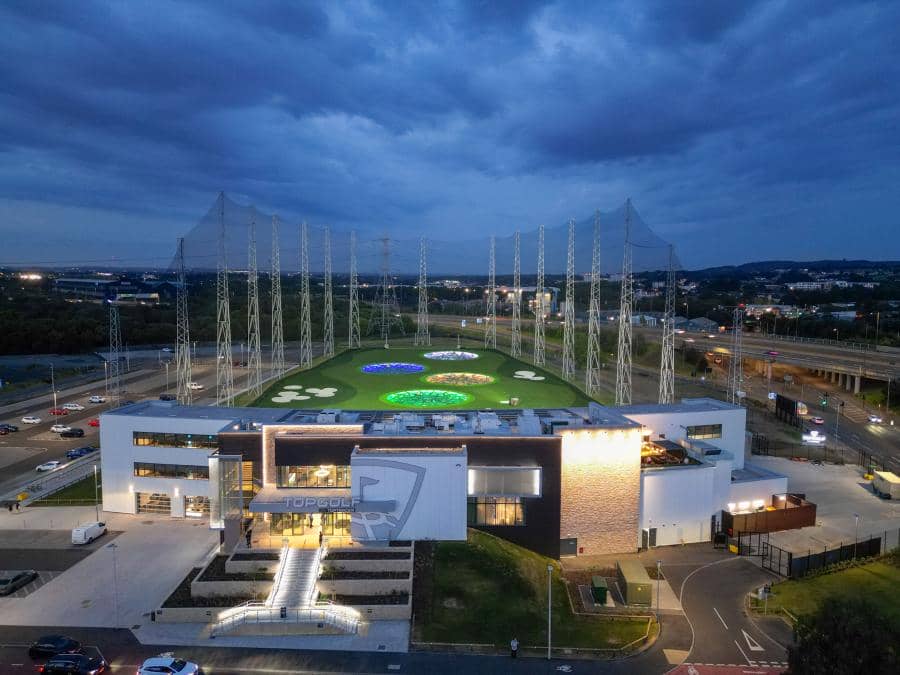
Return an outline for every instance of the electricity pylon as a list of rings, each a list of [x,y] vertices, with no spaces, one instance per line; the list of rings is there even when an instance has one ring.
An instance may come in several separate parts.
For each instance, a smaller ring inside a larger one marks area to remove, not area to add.
[[[514,264],[513,285],[514,301],[512,306],[511,325],[511,355],[517,358],[521,357],[521,293],[520,252],[520,231],[517,229],[514,236]]]
[[[663,321],[663,330],[661,354],[659,397],[659,404],[669,404],[674,402],[675,392],[675,330],[674,326],[675,304],[675,286],[674,247],[669,245],[669,261],[666,282],[665,311]]]
[[[417,328],[414,344],[419,345],[427,346],[431,344],[430,336],[428,310],[427,273],[426,244],[425,238],[421,236],[419,250],[419,268],[418,291]]]
[[[334,335],[334,324],[332,278],[332,255],[330,227],[326,226],[324,234],[324,294],[323,341],[324,345],[323,352],[325,357],[329,357],[333,356],[335,352]]]
[[[616,382],[615,405],[630,405],[632,401],[632,321],[633,299],[632,256],[630,237],[630,215],[631,203],[629,198],[625,205],[625,234],[620,302]]]
[[[349,293],[349,308],[348,345],[349,349],[358,349],[360,346],[360,320],[358,296],[358,275],[357,270],[356,247],[357,244],[355,231],[351,231],[350,238],[350,270]]]
[[[390,240],[387,236],[381,239],[382,250],[381,280],[379,286],[379,296],[376,303],[378,308],[373,307],[373,314],[370,318],[368,332],[372,333],[377,328],[385,349],[389,349],[389,338],[394,322],[398,325],[400,332],[404,335],[404,329],[401,319],[395,291],[390,270]]]
[[[487,348],[496,348],[496,288],[495,259],[496,245],[495,236],[491,236],[490,241],[489,266],[488,284],[486,298],[486,310],[484,340],[484,346]]]
[[[272,375],[277,377],[282,375],[285,371],[283,321],[280,261],[280,242],[277,216],[272,217],[272,245],[271,278],[272,333]]]
[[[257,251],[255,213],[251,215],[249,228],[248,257],[248,278],[247,282],[248,296],[248,327],[247,331],[248,341],[247,345],[248,353],[247,363],[248,379],[248,389],[255,396],[260,395],[262,382],[261,373],[260,315],[259,306]]]
[[[566,271],[566,294],[564,314],[564,334],[562,375],[566,380],[573,380],[575,373],[575,358],[574,343],[575,321],[574,302],[575,304],[574,287],[575,249],[575,219],[570,219],[568,226],[567,264]]]
[[[301,289],[300,332],[300,367],[304,369],[311,367],[312,356],[311,339],[311,320],[310,316],[311,306],[309,275],[308,230],[307,223],[303,222],[300,228],[300,255]]]
[[[596,210],[594,219],[590,295],[588,317],[588,337],[585,390],[591,397],[600,390],[600,344],[599,340],[600,328],[600,223],[599,210]]]
[[[744,311],[742,306],[738,306],[734,308],[733,317],[733,335],[731,353],[731,358],[729,364],[729,377],[728,392],[730,403],[737,405],[741,405],[743,372],[742,367],[742,339],[743,317]]]
[[[233,406],[234,391],[231,324],[226,241],[226,230],[224,216],[224,193],[220,193],[219,200],[219,220],[216,294],[217,300],[217,319],[216,406]]]
[[[109,375],[108,379],[109,385],[109,394],[114,403],[114,408],[119,406],[121,395],[121,366],[122,338],[119,309],[115,301],[109,301]]]
[[[178,238],[178,283],[176,291],[176,341],[175,350],[176,372],[176,397],[178,402],[184,405],[190,405],[192,401],[192,390],[189,385],[192,379],[189,326],[188,303],[185,268],[184,263],[184,238]]]
[[[544,268],[544,226],[540,224],[538,234],[538,257],[537,278],[535,290],[535,301],[534,305],[535,311],[534,340],[533,363],[538,366],[543,366],[545,362],[545,329]]]

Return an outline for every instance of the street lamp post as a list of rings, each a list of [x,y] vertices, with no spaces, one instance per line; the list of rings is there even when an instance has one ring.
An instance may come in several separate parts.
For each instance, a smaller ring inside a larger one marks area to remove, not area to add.
[[[553,566],[549,564],[547,565],[548,577],[548,604],[547,627],[548,635],[547,658],[549,661],[551,658],[551,646],[552,642],[551,638],[552,622],[552,578]]]
[[[53,398],[53,408],[55,409],[57,406],[57,392],[55,386],[55,382],[54,369],[53,364],[50,364],[51,384],[51,390]]]
[[[166,361],[164,365],[165,365],[166,377],[166,390],[165,390],[168,395],[169,391],[169,366],[170,362]]]
[[[93,470],[95,489],[95,515],[98,522],[100,521],[99,496],[98,483],[98,471],[96,463],[93,466]]]
[[[657,623],[659,623],[660,613],[660,589],[661,567],[661,561],[658,559],[656,563],[657,567],[657,588],[656,617]]]
[[[859,519],[860,517],[858,513],[854,513],[855,523],[855,530],[854,553],[854,560],[857,556],[858,536],[858,531]]]
[[[115,541],[106,547],[113,550],[113,587],[114,595],[115,617],[115,627],[119,628],[119,614],[118,591],[117,568],[117,557],[116,553],[118,547]]]
[[[106,395],[109,395],[109,388],[108,369],[109,364],[108,359],[104,361],[104,371],[105,391]]]

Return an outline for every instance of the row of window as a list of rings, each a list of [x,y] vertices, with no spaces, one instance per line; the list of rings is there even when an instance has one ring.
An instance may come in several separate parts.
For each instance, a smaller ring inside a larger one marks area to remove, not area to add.
[[[709,424],[707,425],[701,425],[687,426],[686,428],[687,438],[697,440],[722,438],[722,424]]]
[[[516,496],[537,497],[541,496],[541,467],[469,467],[468,471],[467,484],[467,492],[469,496]]]
[[[134,431],[133,436],[133,446],[152,446],[186,448],[196,448],[217,449],[217,435],[187,434],[148,432]]]
[[[208,466],[202,466],[171,464],[136,462],[134,464],[134,476],[143,477],[151,477],[174,478],[204,480],[209,480],[209,470]]]
[[[351,483],[351,473],[349,465],[327,465],[301,466],[289,465],[289,466],[276,466],[276,483],[278,487],[305,488],[350,487]]]
[[[525,526],[525,502],[521,498],[499,497],[469,497],[467,505],[467,525],[504,526]]]

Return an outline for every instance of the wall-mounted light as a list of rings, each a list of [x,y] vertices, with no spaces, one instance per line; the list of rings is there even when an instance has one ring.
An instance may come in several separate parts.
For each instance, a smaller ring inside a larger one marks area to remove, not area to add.
[[[728,503],[727,506],[727,510],[731,513],[733,513],[736,509],[736,503]]]
[[[331,472],[327,465],[320,465],[320,468],[314,474],[319,478],[324,478],[329,476]]]

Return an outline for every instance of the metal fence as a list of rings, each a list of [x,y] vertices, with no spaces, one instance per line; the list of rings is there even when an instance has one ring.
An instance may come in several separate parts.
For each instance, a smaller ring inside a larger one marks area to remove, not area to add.
[[[755,455],[786,458],[794,460],[827,462],[837,464],[854,464],[867,469],[886,470],[884,458],[859,449],[849,449],[842,446],[834,447],[827,444],[817,445],[770,440],[765,434],[754,433],[751,439],[751,452]]]

